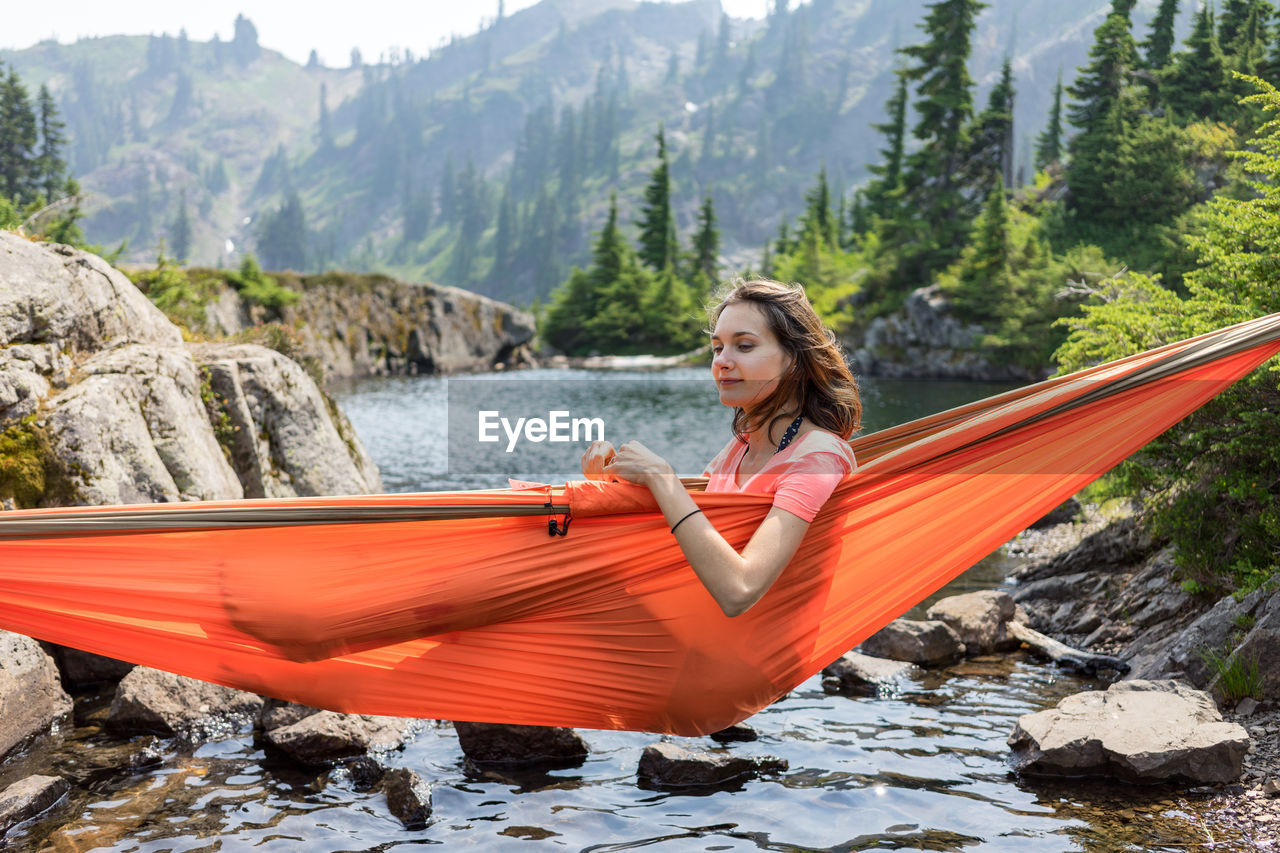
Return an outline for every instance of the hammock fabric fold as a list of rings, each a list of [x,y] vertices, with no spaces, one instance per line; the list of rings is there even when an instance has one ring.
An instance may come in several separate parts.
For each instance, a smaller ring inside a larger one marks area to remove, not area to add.
[[[15,511],[0,514],[0,628],[220,684],[343,712],[700,735],[725,728],[773,702],[1280,350],[1280,314],[1271,316],[971,404],[853,441],[860,468],[841,484],[812,525],[794,560],[762,600],[742,617],[726,618],[693,574],[644,488],[593,483],[514,490]],[[694,493],[696,502],[731,544],[743,547],[770,506],[768,496]],[[571,515],[567,536],[547,534]]]

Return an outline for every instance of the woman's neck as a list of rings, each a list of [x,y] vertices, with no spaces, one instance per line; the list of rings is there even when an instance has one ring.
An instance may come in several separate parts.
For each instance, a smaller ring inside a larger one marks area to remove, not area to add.
[[[791,414],[785,419],[779,419],[778,415],[774,415],[768,422],[758,424],[748,435],[748,452],[754,456],[765,455],[771,455],[777,448],[790,423]],[[783,414],[796,411],[794,406],[790,406],[778,413]]]

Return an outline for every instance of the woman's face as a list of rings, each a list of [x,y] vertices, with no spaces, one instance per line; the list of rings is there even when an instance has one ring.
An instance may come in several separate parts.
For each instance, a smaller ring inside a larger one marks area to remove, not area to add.
[[[713,374],[722,404],[742,408],[748,411],[771,394],[793,360],[772,332],[762,309],[750,302],[736,302],[723,307],[712,334]]]

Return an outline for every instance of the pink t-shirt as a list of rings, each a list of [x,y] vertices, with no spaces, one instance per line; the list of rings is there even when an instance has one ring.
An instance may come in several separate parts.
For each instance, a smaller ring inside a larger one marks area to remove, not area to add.
[[[781,452],[775,454],[762,469],[738,486],[736,473],[748,446],[735,437],[708,465],[705,474],[709,477],[706,492],[745,492],[774,495],[773,505],[811,522],[841,480],[855,469],[856,461],[848,442],[831,433],[816,428],[800,436]]]

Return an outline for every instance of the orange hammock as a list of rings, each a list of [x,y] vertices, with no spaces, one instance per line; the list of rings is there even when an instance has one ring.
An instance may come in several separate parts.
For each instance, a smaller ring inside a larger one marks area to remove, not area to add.
[[[1280,350],[1280,314],[1271,316],[908,423],[853,442],[861,466],[830,498],[782,577],[754,608],[734,620],[724,616],[691,571],[644,488],[586,482],[538,489],[17,511],[0,515],[0,628],[217,683],[339,711],[464,720],[702,734],[724,728],[765,707]],[[698,493],[694,499],[729,542],[741,549],[770,506],[766,496]],[[547,533],[571,514],[574,521],[565,536]]]

